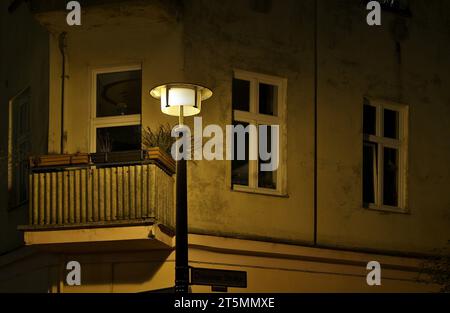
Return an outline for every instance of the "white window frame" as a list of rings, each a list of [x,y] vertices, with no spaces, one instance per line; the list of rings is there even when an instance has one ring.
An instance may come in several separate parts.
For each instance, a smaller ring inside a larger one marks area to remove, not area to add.
[[[375,203],[368,203],[368,209],[399,213],[409,213],[407,202],[407,194],[408,150],[408,127],[409,109],[407,105],[390,101],[370,98],[365,97],[364,105],[370,105],[376,108],[376,135],[363,134],[363,144],[367,141],[378,145],[377,157],[378,159],[378,167],[376,171],[375,183]],[[391,206],[383,204],[383,193],[384,147],[392,148],[398,150],[398,206]],[[383,136],[384,122],[384,117],[383,110],[386,109],[398,112],[398,139],[387,138]],[[361,182],[364,184],[364,180]]]
[[[90,137],[90,153],[96,153],[96,140],[97,128],[142,125],[142,110],[140,114],[122,115],[103,117],[96,117],[97,102],[97,75],[99,74],[121,72],[137,70],[142,70],[141,64],[132,64],[130,65],[96,68],[91,69],[91,108],[90,113],[91,117]],[[142,92],[141,97],[142,99]]]
[[[14,142],[18,147],[27,142],[30,150],[31,148],[31,127],[30,123],[31,97],[27,103],[28,125],[28,131],[18,138],[14,138],[14,128],[19,128],[24,126],[15,126],[16,122],[20,124],[20,121],[14,121],[14,117],[15,103],[16,99],[26,92],[30,92],[30,87],[27,87],[19,92],[17,95],[10,99],[8,106],[8,175],[7,179],[8,191],[8,196],[9,198],[14,191],[15,203],[8,202],[8,208],[11,210],[21,206],[28,202],[29,199],[28,194],[28,189],[26,194],[25,199],[16,199],[18,195],[20,188],[27,188],[27,186],[20,186],[17,179],[14,179],[17,174],[14,170],[16,168],[13,164],[15,155],[14,148]],[[28,182],[28,177],[25,177],[25,181]]]
[[[286,165],[287,135],[287,106],[286,102],[287,86],[287,79],[274,76],[235,69],[233,78],[248,81],[250,82],[249,111],[236,110],[232,109],[232,120],[238,122],[242,122],[255,125],[257,128],[259,124],[268,125],[279,125],[279,165],[277,170],[276,189],[264,188],[258,187],[258,160],[249,160],[249,186],[232,184],[232,171],[231,160],[229,163],[230,183],[232,190],[236,191],[271,195],[282,196],[286,196],[287,190]],[[259,83],[270,84],[278,87],[277,112],[277,116],[269,115],[258,113],[259,107]]]

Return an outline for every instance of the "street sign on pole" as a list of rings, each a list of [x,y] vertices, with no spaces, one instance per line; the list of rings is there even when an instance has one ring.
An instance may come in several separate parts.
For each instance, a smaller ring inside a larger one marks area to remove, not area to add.
[[[247,272],[245,271],[224,270],[207,268],[195,268],[191,267],[191,280],[190,285],[203,285],[223,287],[228,287],[247,288]]]

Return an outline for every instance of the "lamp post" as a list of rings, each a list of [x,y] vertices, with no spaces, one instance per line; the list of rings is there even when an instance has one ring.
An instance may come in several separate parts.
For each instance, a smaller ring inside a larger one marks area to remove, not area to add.
[[[176,245],[175,249],[176,253],[175,260],[175,293],[187,293],[189,284],[188,245],[188,218],[187,187],[186,162],[185,158],[177,158],[176,165]],[[150,92],[151,96],[161,101],[161,111],[166,114],[179,117],[179,126],[184,125],[184,117],[198,114],[201,110],[201,102],[208,99],[212,96],[212,91],[205,87],[199,85],[184,83],[169,83],[153,88]]]

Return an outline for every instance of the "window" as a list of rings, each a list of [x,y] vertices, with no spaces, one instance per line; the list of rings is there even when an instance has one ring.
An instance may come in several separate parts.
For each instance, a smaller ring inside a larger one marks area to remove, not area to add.
[[[284,195],[286,188],[285,170],[286,128],[286,89],[287,81],[281,78],[242,71],[235,71],[232,83],[232,94],[233,126],[245,128],[245,151],[241,152],[243,157],[238,158],[238,135],[235,131],[232,136],[233,158],[231,165],[231,182],[233,190],[278,195]],[[258,157],[250,157],[251,153],[250,144],[252,136],[256,141],[255,152],[263,145],[268,154],[272,155],[268,158],[262,158],[260,153],[256,152]],[[277,162],[278,166],[275,170],[263,171],[263,166],[272,162]],[[274,138],[274,134],[278,134],[278,146],[275,146]],[[278,149],[278,160],[274,160],[275,149]],[[278,133],[274,131],[277,124]]]
[[[30,89],[28,88],[11,100],[9,104],[9,126],[8,159],[8,200],[10,208],[17,207],[25,203],[28,199],[28,165],[27,161],[30,153]]]
[[[92,115],[91,152],[107,152],[137,150],[141,150],[141,99],[142,73],[139,66],[131,66],[127,67],[115,68],[93,71],[92,88]]]
[[[366,98],[363,109],[363,130],[364,136],[363,149],[363,199],[364,207],[374,209],[393,211],[406,211],[406,181],[407,155],[407,106],[395,104],[383,101],[367,100]]]

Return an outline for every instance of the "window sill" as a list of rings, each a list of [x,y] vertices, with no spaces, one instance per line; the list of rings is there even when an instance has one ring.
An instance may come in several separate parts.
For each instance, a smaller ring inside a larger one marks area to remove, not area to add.
[[[262,188],[252,188],[247,186],[241,185],[232,185],[234,186],[230,189],[235,192],[240,192],[259,195],[273,196],[274,197],[289,198],[289,195],[285,193],[281,192],[277,190]]]
[[[373,204],[368,204],[367,206],[363,206],[364,209],[368,210],[377,211],[383,213],[387,213],[406,214],[410,214],[410,212],[408,209],[399,207],[387,206],[385,205],[381,206],[377,206]]]

